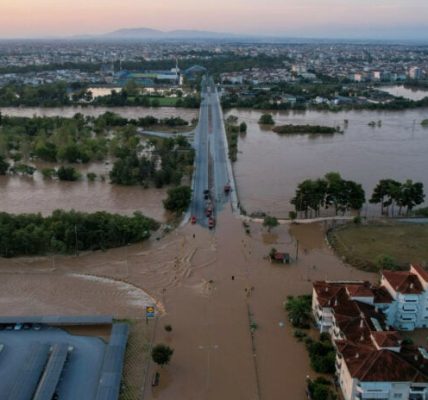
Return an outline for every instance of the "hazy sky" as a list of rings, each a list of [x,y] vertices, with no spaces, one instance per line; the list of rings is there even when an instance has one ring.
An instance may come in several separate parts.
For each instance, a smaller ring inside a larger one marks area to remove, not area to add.
[[[97,33],[101,33],[127,27],[149,27],[163,30],[184,29],[198,29],[228,32],[259,34],[283,34],[291,36],[352,37],[428,38],[428,0],[0,0],[0,37],[19,37]]]

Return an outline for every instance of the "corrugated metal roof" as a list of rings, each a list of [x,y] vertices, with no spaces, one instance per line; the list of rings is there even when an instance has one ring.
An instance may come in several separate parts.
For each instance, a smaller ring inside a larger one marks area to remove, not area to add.
[[[64,366],[66,362],[69,350],[69,345],[66,343],[55,343],[52,347],[50,356],[43,375],[39,383],[38,387],[34,396],[32,400],[52,400],[54,394],[62,373]]]
[[[31,344],[31,348],[24,364],[17,377],[7,398],[9,400],[27,400],[32,399],[45,366],[49,355],[50,346],[47,344],[43,344],[35,342]]]
[[[118,323],[113,325],[109,343],[106,349],[103,362],[98,389],[96,396],[96,400],[117,400],[119,395],[123,364],[129,329],[127,323]]]

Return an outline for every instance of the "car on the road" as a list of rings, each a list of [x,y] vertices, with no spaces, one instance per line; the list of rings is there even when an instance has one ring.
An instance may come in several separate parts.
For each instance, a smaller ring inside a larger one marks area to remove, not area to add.
[[[208,220],[208,225],[209,229],[213,229],[215,226],[215,219],[211,217]]]
[[[206,217],[210,217],[212,216],[213,208],[212,204],[210,200],[209,199],[206,203],[205,208],[205,213]]]
[[[226,184],[224,187],[224,191],[226,195],[227,194],[230,192],[231,188],[230,184]]]
[[[192,216],[191,219],[191,224],[196,224],[197,220],[196,216]]]
[[[206,191],[205,189],[203,193],[204,195],[204,199],[207,200],[208,200],[210,195],[210,192],[207,188]]]

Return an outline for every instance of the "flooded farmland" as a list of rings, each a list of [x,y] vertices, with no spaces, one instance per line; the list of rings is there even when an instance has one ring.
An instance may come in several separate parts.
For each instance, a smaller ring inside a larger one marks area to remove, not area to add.
[[[12,213],[35,213],[40,212],[46,216],[54,210],[60,208],[67,210],[72,209],[89,212],[102,211],[124,214],[131,214],[135,211],[140,211],[147,216],[154,218],[159,221],[165,221],[168,217],[164,210],[162,201],[166,196],[166,189],[144,189],[140,186],[127,186],[113,185],[109,183],[109,171],[112,165],[105,163],[94,163],[86,165],[77,165],[76,167],[84,176],[88,172],[93,172],[104,179],[93,182],[89,182],[85,179],[78,182],[69,182],[54,180],[44,180],[39,170],[32,177],[0,176],[0,211]],[[97,116],[107,111],[115,112],[127,118],[137,118],[148,115],[163,118],[174,116],[179,116],[189,121],[197,116],[198,110],[182,109],[164,107],[160,108],[125,107],[121,108],[89,107],[68,107],[66,108],[1,108],[0,112],[4,115],[30,117],[34,115],[51,117],[56,116],[71,117],[78,113],[93,116]],[[35,163],[38,169],[52,166],[45,163]]]
[[[374,187],[380,179],[389,178],[400,180],[410,179],[423,182],[428,189],[428,177],[426,173],[428,166],[428,129],[421,126],[421,121],[428,117],[428,109],[409,110],[397,112],[353,111],[332,113],[315,111],[299,112],[278,112],[272,113],[277,125],[286,124],[312,124],[316,125],[339,126],[344,130],[344,134],[324,135],[310,134],[279,135],[257,123],[262,111],[232,109],[225,116],[236,115],[240,121],[245,121],[248,126],[247,134],[240,136],[238,147],[238,161],[233,164],[241,202],[248,212],[262,210],[280,217],[286,217],[292,208],[289,202],[293,196],[297,185],[305,179],[320,177],[331,171],[338,171],[346,179],[354,180],[362,184],[366,192],[366,197],[370,197]],[[371,214],[378,213],[378,207],[366,205],[362,212]],[[377,124],[374,128],[367,124],[373,121]]]

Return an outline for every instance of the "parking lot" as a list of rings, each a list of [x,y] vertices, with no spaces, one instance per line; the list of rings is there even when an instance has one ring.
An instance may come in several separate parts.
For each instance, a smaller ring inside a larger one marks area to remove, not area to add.
[[[117,399],[122,368],[124,350],[126,345],[127,329],[126,324],[112,324],[111,334],[108,342],[96,335],[76,333],[80,331],[89,333],[93,327],[101,331],[98,327],[109,326],[98,320],[98,324],[92,325],[83,318],[77,323],[70,326],[76,334],[71,334],[65,330],[67,326],[58,326],[49,323],[17,321],[13,323],[0,321],[0,398],[6,400],[48,399],[57,398],[68,400],[90,400],[97,399],[107,389],[117,394],[107,398]]]

